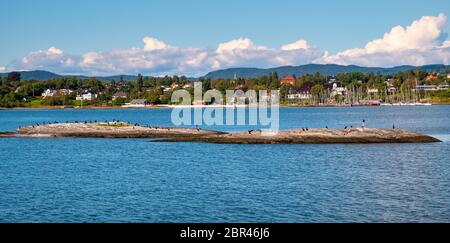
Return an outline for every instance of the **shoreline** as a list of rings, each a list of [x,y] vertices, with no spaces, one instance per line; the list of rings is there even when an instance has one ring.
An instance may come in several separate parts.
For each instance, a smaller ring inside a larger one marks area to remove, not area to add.
[[[5,110],[67,110],[127,110],[127,109],[131,110],[142,109],[142,110],[149,109],[162,109],[185,108],[243,108],[254,107],[246,105],[238,106],[219,105],[203,106],[182,106],[166,105],[161,106],[157,106],[135,107],[124,107],[120,106],[110,107],[104,107],[90,106],[81,108],[79,107],[70,108],[60,107],[47,106],[37,107],[18,107],[10,108],[0,107],[0,111]],[[281,108],[328,108],[351,107],[405,107],[403,106],[398,106],[370,105],[350,105],[346,104],[340,105],[287,105],[283,104],[278,106]],[[450,103],[432,103],[431,106],[446,106],[450,105]],[[410,105],[413,106],[425,106],[423,105]]]

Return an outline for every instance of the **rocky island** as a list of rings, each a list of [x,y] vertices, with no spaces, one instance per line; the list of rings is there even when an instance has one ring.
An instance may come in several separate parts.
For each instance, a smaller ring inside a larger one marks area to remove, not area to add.
[[[440,140],[430,136],[415,132],[396,129],[361,128],[343,129],[298,129],[283,131],[277,133],[269,134],[260,130],[231,133],[198,129],[186,128],[142,126],[138,124],[133,124],[122,122],[86,122],[84,123],[57,123],[42,125],[36,125],[18,128],[16,132],[6,132],[0,133],[0,137],[6,138],[10,137],[23,138],[63,137],[98,138],[156,138],[152,141],[167,142],[196,142],[230,144],[321,144],[344,143],[423,143],[440,142]]]
[[[56,123],[44,125],[36,125],[18,128],[16,132],[6,132],[0,133],[0,137],[20,137],[24,138],[29,137],[69,137],[92,138],[153,138],[188,137],[217,135],[224,134],[223,132],[184,128],[150,126],[142,126],[139,124],[133,124],[122,122],[86,122],[84,123]]]
[[[261,131],[251,131],[234,133],[210,135],[193,137],[177,137],[157,140],[167,142],[201,142],[227,144],[333,144],[340,143],[344,144],[367,143],[423,143],[442,142],[433,137],[415,132],[393,129],[384,129],[366,128],[364,129],[345,129],[341,130],[335,129],[297,129],[285,131],[280,131],[269,136],[268,134]]]

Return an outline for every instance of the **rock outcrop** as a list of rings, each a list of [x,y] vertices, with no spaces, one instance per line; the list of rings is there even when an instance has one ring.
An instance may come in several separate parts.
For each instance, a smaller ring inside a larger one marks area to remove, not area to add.
[[[133,125],[121,122],[106,122],[104,123],[68,123],[33,126],[29,126],[17,129],[17,133],[14,134],[15,137],[71,137],[98,138],[159,138],[182,137],[191,137],[216,135],[225,134],[222,132],[212,131],[197,129],[149,126],[142,126],[137,124]]]
[[[348,129],[344,130],[324,129],[310,129],[306,130],[298,129],[296,130],[282,131],[268,135],[260,131],[254,131],[194,137],[177,137],[166,139],[162,139],[157,141],[174,142],[202,142],[228,144],[314,144],[353,143],[424,143],[439,142],[441,141],[433,137],[410,131],[383,129],[369,129]]]

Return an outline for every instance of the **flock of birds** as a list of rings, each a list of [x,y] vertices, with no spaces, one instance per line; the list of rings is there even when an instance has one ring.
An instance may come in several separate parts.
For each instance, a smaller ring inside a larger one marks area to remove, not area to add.
[[[168,127],[167,128],[154,126],[146,125],[142,125],[139,123],[134,123],[133,125],[133,129],[136,127],[141,127],[153,129],[158,130],[166,130],[170,131],[172,129]],[[76,124],[84,123],[85,124],[94,124],[98,123],[98,120],[91,121],[87,121],[87,120],[83,122],[76,121],[70,122],[71,121],[66,121],[65,124],[75,123]],[[112,124],[110,123],[115,124],[122,123],[130,126],[133,124],[130,122],[124,122],[119,120],[113,119],[112,122],[106,121],[103,123]],[[42,125],[44,126],[46,125],[61,124],[57,121],[53,121],[55,122],[43,122]],[[40,122],[35,124],[30,127],[35,128],[41,126]],[[196,130],[199,131],[202,129],[198,126],[196,126]],[[20,129],[23,127],[19,126],[19,130]]]
[[[147,125],[141,126],[141,124],[137,123],[136,122],[133,126],[133,130],[135,126],[136,127],[142,127],[159,130],[160,129],[166,129],[170,131],[170,128],[166,128],[158,127]],[[119,123],[123,123],[128,125],[131,126],[131,122],[122,122],[119,120],[114,119],[111,121],[115,124]],[[43,125],[46,125],[59,124],[58,120],[53,122],[43,122],[42,126]],[[99,122],[96,120],[92,121],[86,121],[88,120],[84,121],[84,124],[94,124]],[[261,132],[260,128],[257,130],[248,130],[248,134],[252,134],[255,132]],[[353,125],[349,126],[351,127],[345,125],[344,130],[350,129],[348,128],[353,129]],[[33,125],[32,124],[32,128],[39,127],[40,125],[41,124],[37,123]],[[305,132],[309,131],[309,128],[301,128],[303,132]],[[197,124],[196,128],[197,132],[201,130]],[[392,129],[396,129],[395,123],[394,125],[393,123]],[[365,120],[363,120],[363,123],[362,128],[364,128]],[[77,124],[81,122],[75,121],[73,123]],[[68,121],[67,121],[65,123],[67,124],[72,123]],[[329,129],[328,125],[324,128]],[[110,122],[106,121],[104,122],[110,124]],[[19,125],[19,129],[21,128]]]

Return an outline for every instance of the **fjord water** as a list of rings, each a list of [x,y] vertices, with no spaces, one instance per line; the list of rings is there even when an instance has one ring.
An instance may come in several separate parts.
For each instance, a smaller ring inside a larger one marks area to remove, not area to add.
[[[359,107],[337,108],[281,108],[280,113],[280,125],[282,129],[296,128],[359,126],[364,118],[368,127],[392,128],[394,124],[399,128],[421,132],[442,139],[444,143],[422,144],[300,145],[231,145],[188,143],[169,143],[149,142],[145,139],[80,139],[74,138],[52,139],[0,139],[0,222],[7,222],[379,222],[450,222],[450,106],[426,107]],[[116,119],[144,124],[171,126],[171,109],[148,109],[140,110],[0,110],[0,131],[12,131],[18,127],[37,123],[94,120],[102,121]],[[203,127],[231,131],[248,129],[247,126]]]

